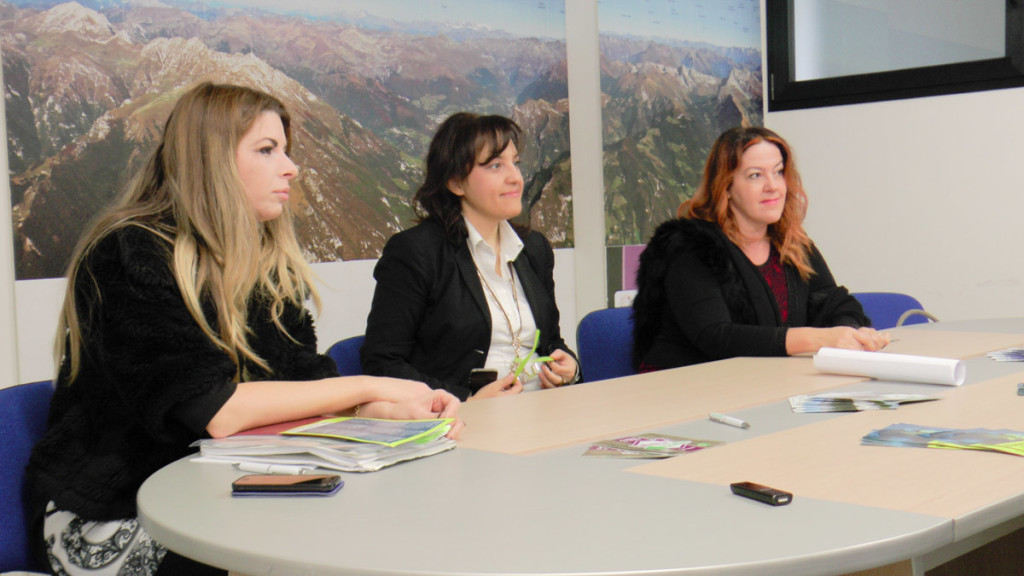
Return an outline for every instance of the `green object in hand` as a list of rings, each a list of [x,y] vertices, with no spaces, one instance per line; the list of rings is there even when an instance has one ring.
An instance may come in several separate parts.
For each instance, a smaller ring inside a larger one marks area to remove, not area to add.
[[[537,347],[539,344],[541,332],[538,328],[535,333],[535,337],[533,345],[529,353],[524,358],[516,360],[516,368],[514,374],[517,381],[531,363],[544,363],[554,361],[550,356],[545,356],[535,357]],[[527,373],[531,376],[536,373]]]

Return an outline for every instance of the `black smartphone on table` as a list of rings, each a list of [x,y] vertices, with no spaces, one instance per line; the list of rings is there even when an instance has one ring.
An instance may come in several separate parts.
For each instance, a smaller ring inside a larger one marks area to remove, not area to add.
[[[759,501],[770,505],[777,506],[785,505],[791,502],[793,497],[792,493],[751,482],[738,482],[730,484],[730,489],[734,494]]]
[[[344,484],[339,474],[250,474],[236,479],[232,484],[232,496],[301,496],[312,495],[321,496],[335,494]]]

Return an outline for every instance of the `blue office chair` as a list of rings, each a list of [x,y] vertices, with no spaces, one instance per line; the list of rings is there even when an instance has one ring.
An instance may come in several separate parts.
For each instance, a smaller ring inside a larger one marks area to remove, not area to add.
[[[32,448],[45,432],[49,405],[53,390],[50,380],[0,389],[0,536],[0,574],[12,571],[45,571],[44,567],[37,565],[30,553],[28,530],[23,505],[23,487],[25,470]]]
[[[327,350],[327,355],[333,359],[341,376],[350,376],[363,374],[360,357],[360,350],[365,339],[364,335],[359,335],[340,340],[333,345]]]
[[[921,303],[913,297],[902,293],[878,292],[861,292],[852,294],[862,305],[866,314],[872,321],[873,328],[884,329],[905,325],[925,323],[938,320],[935,316],[925,311]]]
[[[583,377],[588,382],[620,377],[634,374],[631,359],[633,340],[633,325],[632,308],[624,307],[593,311],[584,316],[577,328],[577,345]]]

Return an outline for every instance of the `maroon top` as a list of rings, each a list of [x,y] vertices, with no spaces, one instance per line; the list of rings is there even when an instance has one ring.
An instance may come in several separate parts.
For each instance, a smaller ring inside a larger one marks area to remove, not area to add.
[[[765,279],[770,289],[773,294],[779,310],[781,321],[784,326],[787,322],[788,316],[788,290],[786,280],[786,274],[781,262],[780,255],[772,244],[768,260],[763,264],[757,267]]]

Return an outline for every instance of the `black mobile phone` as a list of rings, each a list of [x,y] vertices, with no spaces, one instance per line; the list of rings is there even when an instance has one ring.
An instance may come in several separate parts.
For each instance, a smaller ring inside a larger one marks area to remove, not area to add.
[[[498,376],[497,370],[491,369],[482,369],[479,368],[470,370],[469,381],[469,387],[473,389],[477,389],[496,380]]]
[[[291,495],[329,495],[337,492],[344,484],[340,476],[336,474],[250,474],[236,479],[232,484],[232,492],[233,496],[268,495],[284,496]]]
[[[730,484],[731,491],[735,494],[749,498],[775,506],[779,506],[789,504],[794,496],[790,493],[752,482],[738,482]]]

